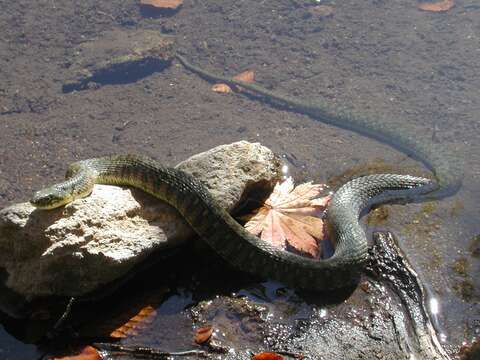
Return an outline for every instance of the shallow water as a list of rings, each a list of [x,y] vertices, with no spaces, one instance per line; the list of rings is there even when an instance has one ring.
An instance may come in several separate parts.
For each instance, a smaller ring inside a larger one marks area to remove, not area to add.
[[[75,160],[119,152],[145,153],[165,163],[175,164],[189,156],[217,145],[240,140],[259,141],[284,157],[298,181],[308,179],[325,182],[346,173],[355,173],[370,167],[391,167],[397,171],[419,172],[421,165],[387,146],[348,131],[325,125],[306,116],[272,106],[242,95],[223,95],[212,92],[210,84],[174,62],[170,67],[133,82],[68,93],[61,92],[76,45],[114,28],[135,28],[156,29],[177,37],[178,49],[196,64],[215,72],[233,75],[250,68],[255,70],[258,82],[285,94],[307,99],[322,97],[336,106],[345,106],[366,117],[375,117],[409,129],[417,138],[440,143],[448,151],[456,153],[465,171],[463,187],[454,196],[430,203],[387,206],[388,218],[369,220],[368,230],[389,229],[398,237],[406,254],[439,304],[436,321],[446,343],[452,349],[478,335],[480,330],[479,279],[480,261],[472,252],[474,238],[479,235],[480,167],[480,75],[480,8],[476,0],[457,0],[455,7],[444,13],[425,12],[416,8],[415,2],[367,1],[321,1],[333,14],[323,17],[312,11],[317,2],[289,0],[275,2],[219,1],[187,1],[178,13],[156,17],[144,16],[135,1],[83,2],[73,5],[70,1],[19,1],[2,4],[0,25],[0,207],[28,199],[32,191],[61,178],[67,164]],[[0,330],[0,358],[33,359],[34,346],[21,342],[4,330]]]

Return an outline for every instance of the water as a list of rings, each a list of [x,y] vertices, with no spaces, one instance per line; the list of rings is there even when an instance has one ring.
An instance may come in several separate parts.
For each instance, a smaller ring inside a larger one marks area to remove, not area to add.
[[[418,171],[420,165],[386,146],[347,131],[329,127],[306,116],[276,108],[242,95],[221,95],[210,91],[211,85],[177,64],[132,83],[111,85],[65,94],[61,89],[67,78],[75,46],[106,31],[118,28],[156,29],[176,36],[179,49],[193,62],[212,71],[233,75],[250,68],[255,70],[258,82],[286,94],[308,99],[323,97],[336,106],[344,105],[365,116],[379,117],[397,126],[407,127],[419,138],[440,143],[448,150],[457,153],[464,166],[464,185],[455,196],[433,203],[388,206],[388,219],[381,223],[373,222],[369,229],[388,229],[397,234],[409,259],[438,301],[438,321],[445,334],[445,343],[454,347],[478,335],[480,314],[478,273],[480,262],[471,252],[475,236],[479,236],[480,167],[479,124],[480,108],[480,40],[480,8],[475,0],[457,0],[455,7],[444,13],[420,12],[412,2],[366,1],[282,1],[278,2],[214,1],[187,1],[178,13],[153,18],[142,16],[136,2],[113,1],[105,2],[84,1],[79,3],[52,0],[4,2],[0,17],[0,207],[28,199],[32,191],[61,178],[67,164],[75,160],[118,152],[137,152],[149,155],[164,163],[175,164],[191,155],[218,145],[239,140],[259,141],[289,160],[290,169],[298,180],[312,179],[323,182],[353,169],[388,165],[396,169]],[[9,332],[1,331],[0,344],[6,358],[32,358],[33,346],[17,341]],[[318,4],[329,7],[331,15],[323,17],[311,9]]]

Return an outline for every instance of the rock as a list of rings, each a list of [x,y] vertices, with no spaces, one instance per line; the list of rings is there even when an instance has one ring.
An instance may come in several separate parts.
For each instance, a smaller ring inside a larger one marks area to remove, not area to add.
[[[174,209],[140,190],[103,185],[96,185],[90,197],[77,200],[61,208],[49,211],[36,210],[28,203],[15,204],[0,211],[0,266],[8,274],[5,284],[8,288],[30,300],[40,296],[58,295],[63,296],[78,296],[94,290],[121,277],[152,252],[184,243],[193,233],[185,222]],[[280,178],[281,163],[271,151],[257,143],[242,141],[228,145],[224,145],[194,156],[178,165],[182,170],[189,172],[205,183],[215,197],[224,208],[231,210],[239,203],[245,192],[259,186],[265,189],[274,185]]]
[[[250,143],[246,141],[240,141],[229,145],[222,145],[202,153],[193,156],[177,165],[177,168],[187,172],[200,179],[202,179],[213,195],[225,209],[232,210],[238,205],[243,194],[248,194],[251,188],[264,181],[268,182],[267,188],[279,180],[279,172],[282,165],[274,153],[257,143]]]
[[[117,29],[104,33],[100,38],[83,43],[74,50],[74,57],[70,60],[72,64],[69,69],[72,76],[63,84],[63,91],[68,92],[90,88],[101,85],[133,82],[161,70],[170,63],[175,54],[175,42],[173,37],[164,35],[157,31],[151,30],[134,30]]]

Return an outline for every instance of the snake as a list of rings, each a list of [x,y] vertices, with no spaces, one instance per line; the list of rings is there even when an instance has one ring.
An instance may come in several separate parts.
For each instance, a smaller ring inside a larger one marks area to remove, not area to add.
[[[253,84],[214,74],[191,64],[182,56],[177,53],[176,58],[188,69],[210,80],[238,86],[273,101],[280,102],[294,110],[308,115],[323,122],[354,131],[389,144],[420,160],[433,171],[433,179],[401,174],[375,174],[358,177],[347,182],[335,192],[328,206],[326,217],[330,236],[336,247],[332,256],[322,259],[314,259],[281,249],[251,234],[226,211],[218,203],[200,180],[181,170],[163,165],[148,157],[135,154],[121,154],[78,161],[70,165],[67,171],[66,180],[35,192],[30,202],[39,209],[53,209],[90,194],[95,184],[123,185],[136,187],[173,206],[192,228],[214,251],[236,269],[262,277],[278,281],[290,287],[320,292],[348,287],[357,283],[368,256],[368,239],[359,219],[363,211],[374,204],[398,200],[405,202],[423,197],[427,199],[441,198],[456,192],[461,185],[462,177],[458,163],[444,153],[437,144],[423,142],[399,128],[393,128],[374,120],[361,118],[343,108],[331,110],[325,102],[312,102],[300,100],[275,93],[257,84]]]

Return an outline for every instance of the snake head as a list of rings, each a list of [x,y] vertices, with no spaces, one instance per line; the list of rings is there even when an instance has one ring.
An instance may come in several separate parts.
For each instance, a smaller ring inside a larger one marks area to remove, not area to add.
[[[65,205],[73,200],[71,192],[61,188],[54,185],[36,192],[34,194],[30,200],[31,205],[37,208],[42,209],[53,209]]]

